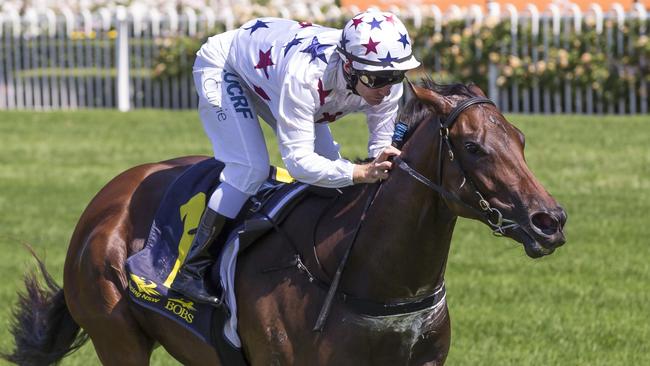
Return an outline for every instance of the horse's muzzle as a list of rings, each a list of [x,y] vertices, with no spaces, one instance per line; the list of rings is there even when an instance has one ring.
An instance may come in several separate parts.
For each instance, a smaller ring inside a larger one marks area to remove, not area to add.
[[[545,248],[545,249],[552,250],[564,244],[566,240],[564,235],[563,228],[567,219],[567,215],[564,209],[558,206],[554,209],[534,212],[529,217],[530,226],[532,230],[535,241]]]

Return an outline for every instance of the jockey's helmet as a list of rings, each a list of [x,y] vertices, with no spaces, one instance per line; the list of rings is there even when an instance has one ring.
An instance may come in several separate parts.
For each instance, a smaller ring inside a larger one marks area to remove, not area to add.
[[[386,85],[398,83],[403,80],[405,72],[421,65],[413,55],[412,43],[405,25],[391,12],[367,11],[356,15],[346,23],[342,31],[342,35],[337,50],[343,59],[351,68],[351,75],[346,74],[346,78],[351,77],[348,81],[351,85],[355,85],[357,79],[367,86],[373,88],[379,88]]]

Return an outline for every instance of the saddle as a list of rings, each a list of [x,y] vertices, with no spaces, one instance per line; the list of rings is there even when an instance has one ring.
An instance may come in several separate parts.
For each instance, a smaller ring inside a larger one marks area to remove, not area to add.
[[[196,225],[207,203],[207,199],[218,186],[219,176],[224,164],[213,159],[207,159],[191,166],[176,179],[166,191],[155,215],[147,242],[142,250],[127,259],[126,268],[129,275],[129,292],[131,301],[138,305],[154,311],[182,325],[217,350],[226,365],[246,365],[237,331],[236,306],[234,291],[234,278],[237,256],[253,244],[256,239],[283,221],[294,207],[312,191],[313,187],[293,181],[285,170],[272,167],[268,179],[255,196],[248,201],[237,218],[225,226],[213,248],[222,249],[220,253],[212,253],[218,259],[209,274],[211,278],[206,281],[206,289],[222,294],[226,305],[218,308],[184,298],[169,288],[181,264],[178,258],[181,251],[189,248]]]

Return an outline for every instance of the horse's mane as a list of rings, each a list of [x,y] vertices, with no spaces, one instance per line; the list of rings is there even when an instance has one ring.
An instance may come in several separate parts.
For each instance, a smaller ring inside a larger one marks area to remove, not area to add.
[[[412,97],[402,108],[397,121],[401,121],[409,126],[409,134],[414,131],[421,122],[431,119],[436,114],[432,108],[415,97]],[[478,96],[471,91],[468,85],[460,83],[446,84],[438,84],[430,78],[425,78],[416,83],[420,86],[433,91],[438,94],[445,96],[459,96],[463,99]]]

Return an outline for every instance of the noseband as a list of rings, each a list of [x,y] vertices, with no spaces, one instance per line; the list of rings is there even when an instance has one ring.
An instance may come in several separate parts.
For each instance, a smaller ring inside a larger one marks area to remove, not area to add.
[[[411,176],[436,192],[446,201],[452,201],[483,218],[486,223],[492,228],[494,236],[504,236],[507,229],[514,229],[520,226],[515,221],[504,218],[501,212],[496,208],[492,207],[479,191],[475,183],[469,178],[458,159],[455,159],[454,149],[449,137],[449,130],[453,125],[461,113],[462,113],[472,106],[480,104],[486,104],[495,105],[492,100],[482,97],[475,97],[460,101],[445,119],[437,115],[434,122],[439,126],[439,131],[441,139],[439,144],[438,157],[439,161],[437,175],[438,185],[417,171],[409,166],[405,161],[398,157],[393,160],[399,168],[405,171]],[[453,162],[460,171],[463,177],[463,183],[461,187],[468,181],[478,199],[478,209],[466,203],[456,194],[446,189],[442,185],[442,175],[443,157],[442,153],[443,145],[443,141],[447,149],[449,160]]]

